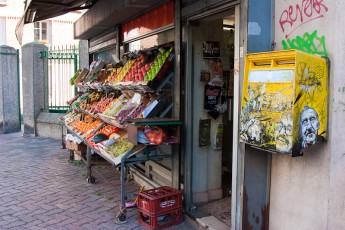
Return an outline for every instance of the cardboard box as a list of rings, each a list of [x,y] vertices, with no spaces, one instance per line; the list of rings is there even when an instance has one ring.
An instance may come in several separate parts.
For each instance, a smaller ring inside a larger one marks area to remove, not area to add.
[[[87,146],[83,143],[77,144],[72,141],[68,141],[70,140],[66,141],[66,148],[70,150],[82,152],[86,152]]]
[[[85,68],[84,68],[77,77],[74,82],[74,84],[76,87],[78,83],[82,83],[86,78],[89,72],[89,70]]]

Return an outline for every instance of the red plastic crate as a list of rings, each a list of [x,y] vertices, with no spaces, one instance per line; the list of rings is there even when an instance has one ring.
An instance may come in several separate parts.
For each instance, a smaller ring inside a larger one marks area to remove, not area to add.
[[[138,218],[139,224],[140,224],[144,227],[151,230],[157,230],[173,226],[182,222],[182,209],[177,209],[175,210],[164,214],[156,215],[148,215],[143,212],[142,213],[139,209],[138,214]]]
[[[178,209],[182,209],[182,192],[167,186],[161,187],[141,192],[138,195],[138,209],[148,215],[154,215],[154,216],[171,211]]]

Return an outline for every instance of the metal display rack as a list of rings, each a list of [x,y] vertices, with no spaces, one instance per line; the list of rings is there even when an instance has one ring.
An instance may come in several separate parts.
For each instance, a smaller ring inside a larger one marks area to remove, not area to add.
[[[157,150],[153,155],[151,149],[158,146],[146,145],[141,144],[135,146],[130,150],[117,157],[110,154],[105,151],[96,149],[91,147],[87,141],[81,137],[71,129],[67,126],[65,126],[69,132],[75,136],[83,142],[87,147],[86,156],[86,160],[82,158],[86,164],[87,172],[87,176],[86,181],[91,184],[95,183],[95,179],[92,174],[92,168],[93,164],[91,159],[92,151],[114,166],[120,168],[120,172],[121,174],[120,178],[121,182],[121,206],[120,211],[116,218],[118,223],[125,221],[126,217],[126,194],[125,187],[127,168],[132,165],[152,160],[161,161],[172,156],[169,154],[157,154]],[[143,156],[139,157],[135,155],[142,153]]]
[[[82,137],[75,132],[62,121],[68,132],[72,134],[82,141],[87,146],[86,155],[86,160],[82,158],[87,167],[87,177],[86,179],[88,183],[94,183],[95,179],[92,175],[92,164],[91,159],[92,152],[98,155],[114,166],[120,169],[121,177],[121,207],[116,219],[117,224],[126,221],[126,198],[125,183],[128,167],[133,165],[151,160],[161,161],[167,158],[171,158],[171,154],[159,154],[158,145],[146,145],[138,143],[136,139],[137,137],[137,128],[141,126],[150,126],[175,127],[173,135],[179,136],[179,127],[182,123],[181,121],[168,118],[163,118],[172,108],[172,103],[164,109],[160,115],[160,118],[134,119],[128,119],[128,127],[126,128],[128,133],[128,140],[134,144],[134,147],[117,157],[107,152],[106,148],[99,144],[97,144],[98,150],[89,144],[87,140]],[[150,91],[158,93],[166,86],[172,84],[173,73],[167,74],[168,65],[172,62],[174,53],[171,52],[158,74],[160,74],[160,78],[150,85],[148,84],[143,87],[140,85],[134,88],[137,90]],[[119,125],[117,121],[111,117],[105,116],[101,114],[94,115],[80,109],[76,109],[79,113],[88,114],[101,121],[104,123],[124,129],[123,125]],[[167,142],[161,144],[175,144],[180,142]],[[73,159],[73,151],[70,151],[70,159]],[[130,90],[131,88],[128,84],[124,90]],[[165,78],[161,78],[162,74],[166,74]],[[154,86],[154,90],[150,86]]]

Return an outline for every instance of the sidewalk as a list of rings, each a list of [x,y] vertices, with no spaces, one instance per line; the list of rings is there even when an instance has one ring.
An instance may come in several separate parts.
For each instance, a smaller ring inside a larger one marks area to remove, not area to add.
[[[114,220],[121,202],[120,185],[120,174],[111,166],[94,166],[100,174],[92,173],[96,178],[96,184],[87,184],[86,179],[86,168],[84,164],[78,166],[68,162],[70,152],[61,149],[61,143],[57,140],[38,138],[23,138],[19,132],[12,134],[0,134],[0,145],[2,150],[0,154],[0,229],[108,229],[116,229],[120,230],[131,229],[145,229],[137,222],[137,209],[130,209],[127,213],[127,220],[125,224],[117,225]],[[181,224],[167,229],[199,229],[187,220]],[[126,182],[126,192],[134,192],[140,190],[134,182]]]

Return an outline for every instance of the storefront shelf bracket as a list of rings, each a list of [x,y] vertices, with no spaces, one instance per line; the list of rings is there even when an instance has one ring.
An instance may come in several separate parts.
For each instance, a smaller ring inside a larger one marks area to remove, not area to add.
[[[170,73],[159,86],[155,91],[157,93],[159,92],[168,84],[172,85],[173,84],[172,79],[174,74],[172,73]]]

